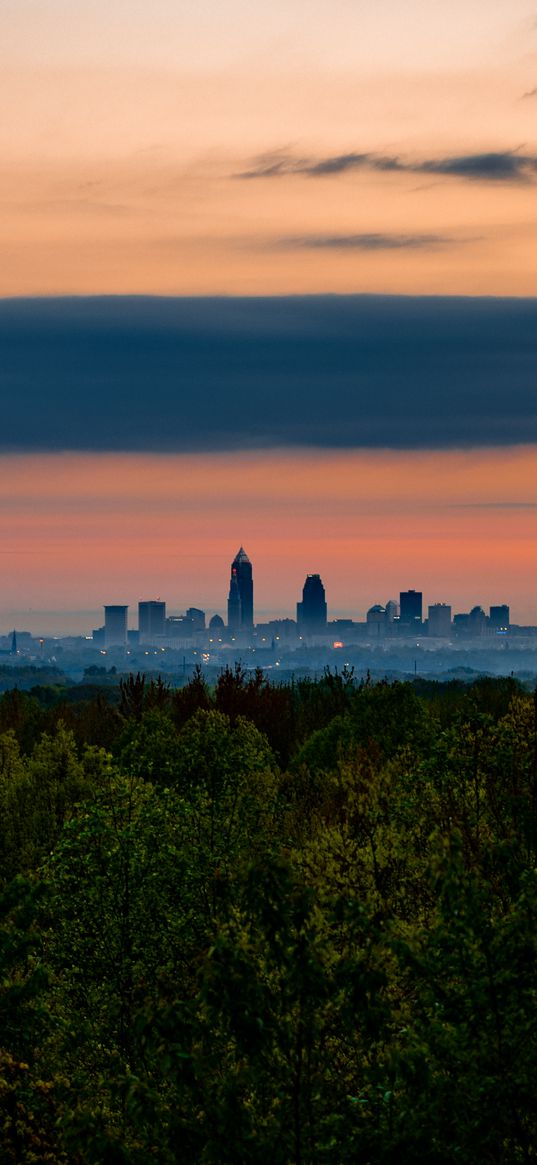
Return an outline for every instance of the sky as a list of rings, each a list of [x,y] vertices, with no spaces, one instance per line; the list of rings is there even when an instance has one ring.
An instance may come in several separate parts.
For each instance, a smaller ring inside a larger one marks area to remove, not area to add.
[[[258,611],[292,614],[306,572],[322,572],[332,613],[357,614],[411,586],[423,588],[425,601],[510,602],[517,620],[537,622],[533,593],[537,465],[536,351],[537,273],[537,8],[521,0],[451,0],[275,0],[268,6],[237,0],[114,0],[3,0],[0,46],[0,142],[1,540],[0,628],[58,629],[59,612],[71,612],[70,625],[84,631],[102,603],[163,596],[174,610],[193,605],[224,611],[230,560],[243,542],[254,562]]]

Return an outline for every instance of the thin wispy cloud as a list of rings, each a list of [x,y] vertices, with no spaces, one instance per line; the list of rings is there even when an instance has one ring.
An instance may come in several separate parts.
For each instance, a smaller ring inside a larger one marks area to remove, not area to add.
[[[124,217],[132,214],[132,208],[124,203],[115,203],[102,201],[91,198],[56,198],[37,202],[27,203],[21,208],[26,212],[31,214],[38,210],[57,212],[63,214],[70,214],[114,216]]]
[[[466,509],[505,510],[537,510],[537,501],[509,501],[495,500],[483,502],[476,501],[461,503],[449,503],[449,508],[454,509]]]
[[[320,158],[300,158],[288,153],[278,153],[271,155],[263,155],[254,161],[252,166],[234,176],[240,179],[282,178],[292,176],[303,176],[311,178],[320,178],[364,171],[387,173],[427,175],[493,183],[526,183],[535,181],[537,177],[537,155],[510,150],[457,155],[417,160],[408,160],[398,155],[385,155],[368,152],[352,152]]]
[[[449,245],[458,245],[461,240],[433,233],[415,234],[371,233],[355,233],[351,234],[313,234],[283,237],[278,240],[278,246],[283,249],[341,250],[370,252],[392,250],[428,250]]]

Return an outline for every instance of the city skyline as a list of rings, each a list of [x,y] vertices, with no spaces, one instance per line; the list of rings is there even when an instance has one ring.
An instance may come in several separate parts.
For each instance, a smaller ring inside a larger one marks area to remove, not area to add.
[[[294,623],[298,634],[307,637],[324,634],[332,622],[340,620],[374,625],[379,633],[381,625],[401,624],[401,628],[422,627],[433,619],[432,627],[437,627],[439,634],[444,635],[447,627],[470,614],[470,623],[475,626],[486,618],[480,601],[458,612],[445,599],[423,602],[423,592],[413,588],[399,591],[399,602],[392,597],[385,600],[385,606],[376,600],[364,609],[342,611],[329,608],[325,586],[319,573],[307,573],[302,589],[302,598],[296,602],[296,619],[286,610],[259,610],[255,607],[253,568],[250,558],[241,545],[231,564],[229,591],[227,601],[227,622],[220,614],[226,604],[212,605],[210,611],[185,604],[186,614],[173,613],[167,609],[167,600],[161,596],[138,598],[136,605],[138,615],[135,627],[143,643],[174,634],[172,624],[178,633],[187,624],[198,630],[208,630],[215,624],[215,633],[224,628],[228,637],[248,640],[256,626],[271,620]],[[132,630],[135,617],[131,603],[103,603],[104,625],[95,629],[95,635],[104,631],[107,647],[126,643],[127,629]],[[498,602],[489,605],[488,622],[501,629],[510,624],[510,603]],[[72,616],[72,611],[54,612],[63,625],[61,634],[68,635],[74,631],[65,626]],[[26,612],[31,621],[53,613]],[[97,614],[97,611],[77,612],[78,618]],[[78,630],[87,638],[90,631],[87,626]],[[19,631],[26,630],[35,633],[35,628],[19,626]],[[0,626],[0,635],[8,634]]]
[[[480,602],[487,606],[508,595],[515,621],[536,625],[537,483],[533,446],[516,449],[419,452],[288,451],[180,456],[5,455],[0,483],[0,557],[2,561],[0,625],[9,627],[31,618],[36,631],[42,616],[30,612],[93,611],[93,621],[104,600],[135,603],[142,597],[166,596],[172,608],[181,610],[192,604],[224,613],[229,583],[229,551],[244,541],[257,565],[256,606],[270,616],[292,612],[307,572],[320,572],[329,592],[331,609],[343,616],[355,614],[405,586],[421,588],[433,602],[448,597],[460,611]],[[56,614],[41,623],[50,632],[62,626]],[[74,618],[70,625],[82,633],[87,627],[86,617]]]
[[[90,638],[95,646],[106,649],[130,648],[134,642],[142,647],[177,648],[180,644],[204,646],[211,652],[227,650],[235,643],[238,650],[279,640],[288,647],[321,644],[335,649],[352,645],[358,634],[373,643],[392,638],[461,639],[479,639],[485,636],[504,637],[511,632],[537,634],[537,627],[522,628],[511,621],[509,603],[490,605],[488,616],[477,603],[469,612],[453,612],[450,604],[444,602],[428,604],[425,613],[422,592],[412,589],[399,592],[399,600],[391,599],[384,605],[376,602],[367,610],[365,620],[329,618],[325,587],[319,574],[307,574],[300,599],[296,605],[296,619],[288,617],[266,621],[254,617],[253,566],[242,545],[231,565],[227,625],[218,612],[209,617],[206,611],[190,607],[182,616],[169,616],[163,599],[139,601],[137,627],[128,629],[128,605],[104,605],[104,625],[94,629]],[[12,642],[16,643],[16,630],[12,631]],[[13,646],[10,653],[18,654]]]

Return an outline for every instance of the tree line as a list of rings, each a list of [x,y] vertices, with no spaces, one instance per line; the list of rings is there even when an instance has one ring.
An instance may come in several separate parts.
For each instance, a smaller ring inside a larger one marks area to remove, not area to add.
[[[535,697],[510,678],[463,683],[358,683],[351,671],[279,686],[237,665],[209,689],[200,671],[179,691],[141,675],[125,677],[104,692],[84,685],[77,700],[58,689],[11,690],[0,697],[0,1105],[2,1165],[116,1165],[176,1165],[383,1165],[419,1161],[435,1165],[530,1162],[537,1154],[537,1103],[533,1081],[537,1032],[537,707]]]

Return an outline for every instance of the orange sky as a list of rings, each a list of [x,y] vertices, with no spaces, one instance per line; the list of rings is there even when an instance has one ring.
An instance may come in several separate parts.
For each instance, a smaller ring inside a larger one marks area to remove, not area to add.
[[[274,0],[269,7],[233,0],[176,3],[172,0],[76,0],[3,0],[0,50],[2,250],[0,295],[79,293],[277,294],[282,292],[371,291],[523,295],[536,293],[537,219],[533,178],[500,181],[408,173],[351,172],[313,179],[302,175],[251,181],[236,178],[258,156],[282,150],[298,158],[324,158],[352,151],[399,157],[408,165],[453,156],[515,151],[533,157],[537,148],[537,30],[534,6],[527,0],[450,0],[385,0],[378,4],[341,0]],[[341,235],[383,234],[385,246],[310,249],[303,240],[332,232]],[[441,236],[441,242],[414,245],[413,238],[424,233]],[[408,239],[402,250],[389,245],[393,235]]]
[[[411,587],[424,590],[424,602],[449,601],[458,610],[510,601],[514,620],[537,622],[537,450],[529,447],[515,450],[454,453],[315,453],[292,451],[257,454],[167,456],[63,455],[5,457],[0,489],[0,553],[2,564],[1,632],[15,625],[36,631],[91,631],[105,602],[129,602],[133,617],[139,598],[166,598],[170,612],[193,605],[225,614],[230,562],[242,542],[254,563],[256,615],[293,615],[306,572],[320,572],[326,587],[330,614],[363,618],[368,607]],[[84,612],[66,621],[61,610]]]

